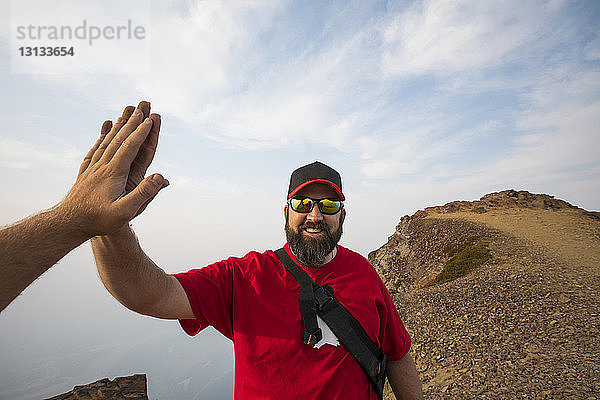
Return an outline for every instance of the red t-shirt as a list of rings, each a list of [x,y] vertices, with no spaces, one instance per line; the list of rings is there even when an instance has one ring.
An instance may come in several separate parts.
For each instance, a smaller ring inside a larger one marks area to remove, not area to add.
[[[299,285],[280,262],[271,250],[264,253],[251,252],[242,258],[230,258],[202,268],[175,275],[185,290],[197,320],[179,320],[186,333],[193,335],[210,325],[234,342],[235,374],[234,395],[236,399],[377,399],[366,375],[353,357],[343,346],[324,345],[318,349],[303,344],[303,326],[298,308]],[[316,283],[332,286],[337,299],[358,321],[372,340],[386,353],[390,361],[402,359],[410,349],[411,340],[384,285],[374,269],[364,257],[339,245],[337,255],[331,262],[318,268],[303,268]],[[295,260],[286,243],[287,253]]]

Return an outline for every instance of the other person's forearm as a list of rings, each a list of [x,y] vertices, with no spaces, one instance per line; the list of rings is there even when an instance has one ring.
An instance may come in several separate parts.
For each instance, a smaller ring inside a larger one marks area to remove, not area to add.
[[[59,260],[73,249],[90,238],[62,207],[58,206],[23,220],[13,225],[0,230],[0,312],[30,284]]]
[[[167,274],[148,257],[141,248],[136,236],[129,226],[125,226],[114,234],[94,237],[91,241],[99,275],[105,287],[118,301],[128,308],[136,312],[157,317],[168,317],[156,311],[162,308],[159,303],[163,298],[162,294],[167,293],[174,278]]]

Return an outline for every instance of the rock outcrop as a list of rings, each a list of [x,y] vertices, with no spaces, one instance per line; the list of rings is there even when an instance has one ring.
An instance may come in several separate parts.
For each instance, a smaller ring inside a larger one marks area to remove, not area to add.
[[[494,209],[503,208],[524,208],[528,209],[561,210],[578,210],[585,211],[562,200],[557,199],[552,196],[545,194],[533,194],[526,191],[506,190],[499,192],[491,193],[483,196],[480,200],[471,202],[467,201],[454,201],[441,206],[431,207],[425,208],[422,212],[416,214],[426,213],[449,213],[463,211],[470,211],[478,213],[483,213]]]
[[[147,382],[145,374],[135,374],[135,375],[124,377],[118,377],[111,381],[108,377],[86,385],[76,386],[70,392],[55,396],[47,400],[138,400],[148,400],[147,389]]]

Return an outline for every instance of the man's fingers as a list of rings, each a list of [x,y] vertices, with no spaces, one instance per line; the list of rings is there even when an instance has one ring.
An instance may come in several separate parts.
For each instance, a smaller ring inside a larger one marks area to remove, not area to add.
[[[134,106],[128,106],[123,110],[122,117],[122,119],[123,117],[126,123],[136,109]]]
[[[112,128],[113,125],[111,120],[108,120],[104,122],[101,128],[101,137],[102,137],[108,134]]]
[[[102,156],[107,148],[123,126],[127,123],[129,119],[135,110],[135,107],[131,106],[126,106],[123,111],[122,116],[118,118],[115,123],[106,135],[103,141],[93,156],[91,160],[90,164],[96,163]]]
[[[136,109],[127,122],[114,136],[106,148],[101,158],[103,162],[108,163],[126,140],[137,128],[142,126],[144,121],[142,118],[143,114],[140,109]],[[151,120],[148,119],[146,123],[151,125]],[[148,132],[150,127],[148,126]],[[144,135],[145,140],[146,135]]]
[[[125,172],[128,176],[130,173],[131,166],[148,135],[151,130],[152,124],[152,120],[148,118],[142,123],[130,134],[126,136],[119,134],[113,141],[103,157],[106,158],[106,162],[112,164],[116,171]],[[122,130],[123,130],[127,127],[125,126]]]
[[[159,174],[154,174],[143,180],[131,193],[130,193],[115,202],[115,205],[118,209],[118,213],[125,216],[130,220],[137,216],[158,193],[162,189],[168,186],[169,182]]]
[[[153,200],[156,195],[154,196],[144,202],[137,211],[133,218],[140,214],[145,210],[149,203]],[[158,182],[162,185],[161,190],[167,186],[169,185],[169,181],[163,178],[161,175],[155,174],[156,175],[149,178],[153,179],[157,179],[162,178],[162,182]]]
[[[145,141],[143,145],[143,151],[140,155],[140,160],[145,169],[149,166],[152,161],[158,145],[159,135],[160,130],[161,126],[161,115],[154,113],[149,116],[153,123],[151,130]]]
[[[128,186],[130,186],[130,191],[138,182],[130,182],[131,178],[139,177],[143,178],[148,168],[152,161],[157,148],[161,122],[161,118],[159,114],[151,114],[149,118],[152,120],[152,127],[144,142],[142,144],[131,166],[131,169],[129,175]]]
[[[90,163],[94,154],[103,141],[105,137],[110,131],[112,127],[112,121],[108,120],[103,123],[101,128],[101,132],[100,136],[93,146],[88,152],[84,158],[79,170],[78,175],[80,175],[86,170]]]
[[[153,123],[150,136],[149,135],[149,140],[147,140],[150,144],[154,144],[154,147],[156,147],[158,143],[158,137],[161,126],[161,118],[160,114],[158,114],[154,113],[150,115],[150,119],[154,122]]]
[[[138,105],[138,107],[137,108],[142,110],[143,115],[143,119],[149,118],[151,106],[149,102],[147,101],[141,101]]]

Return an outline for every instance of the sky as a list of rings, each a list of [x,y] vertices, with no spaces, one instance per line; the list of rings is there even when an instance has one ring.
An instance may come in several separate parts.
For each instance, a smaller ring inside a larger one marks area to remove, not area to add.
[[[59,203],[72,184],[81,160],[96,139],[104,119],[115,119],[126,105],[148,99],[163,121],[158,151],[149,173],[159,172],[172,182],[132,224],[145,251],[167,272],[179,272],[233,256],[280,247],[284,240],[282,211],[291,170],[318,159],[341,172],[348,214],[341,243],[365,255],[384,244],[403,215],[455,200],[476,200],[489,192],[512,189],[549,194],[588,210],[600,211],[600,3],[596,1],[451,1],[447,0],[326,2],[257,1],[140,1],[121,3],[52,2],[0,0],[0,179],[0,225],[6,225]],[[231,398],[232,360],[231,344],[210,329],[193,339],[185,337],[175,322],[153,320],[127,311],[109,296],[98,279],[88,242],[64,258],[0,314],[0,352],[12,360],[0,366],[0,399],[48,397],[71,389],[73,385],[136,372],[148,372],[151,398],[192,398],[201,393]],[[145,27],[146,39],[76,44],[75,65],[65,69],[58,57],[21,57],[17,52],[14,23],[29,19],[31,23],[60,24],[83,20],[100,25],[130,19]]]

